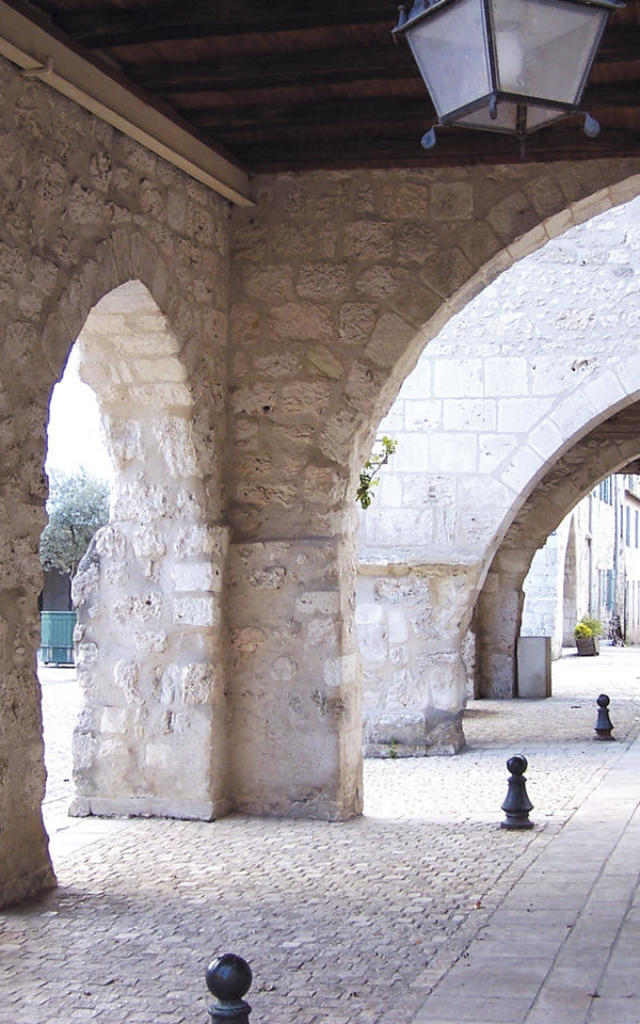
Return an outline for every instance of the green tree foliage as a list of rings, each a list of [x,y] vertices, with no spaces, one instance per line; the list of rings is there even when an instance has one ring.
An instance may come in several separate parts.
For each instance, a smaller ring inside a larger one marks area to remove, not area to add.
[[[375,479],[381,468],[388,463],[390,456],[396,452],[398,442],[385,435],[380,439],[376,440],[373,450],[359,475],[359,484],[356,494],[356,502],[360,502],[361,508],[366,509],[370,506],[373,496],[373,488],[379,484],[379,480]]]
[[[52,472],[49,479],[50,491],[47,507],[49,521],[40,537],[40,557],[43,568],[74,576],[79,563],[96,531],[109,521],[109,487],[106,481],[95,478],[82,470],[75,474],[68,474],[57,471]]]

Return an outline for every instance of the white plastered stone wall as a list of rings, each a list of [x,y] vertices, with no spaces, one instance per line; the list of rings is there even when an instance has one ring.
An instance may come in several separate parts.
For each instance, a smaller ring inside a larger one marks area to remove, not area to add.
[[[361,517],[359,557],[358,624],[364,663],[365,751],[375,755],[455,752],[464,743],[459,721],[464,703],[464,640],[480,590],[484,586],[478,626],[483,639],[476,690],[481,696],[513,696],[515,637],[522,613],[522,571],[544,539],[530,521],[528,533],[519,534],[515,551],[502,540],[523,503],[557,459],[605,418],[637,399],[640,389],[640,203],[637,199],[575,227],[516,264],[459,312],[427,347],[379,429],[398,441],[398,450],[385,470],[372,506]],[[573,499],[563,514],[579,499],[578,467],[570,463]],[[583,491],[596,482],[601,464],[593,459]]]

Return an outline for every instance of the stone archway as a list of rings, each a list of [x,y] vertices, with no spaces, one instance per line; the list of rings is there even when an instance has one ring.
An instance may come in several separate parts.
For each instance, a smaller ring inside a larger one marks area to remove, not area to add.
[[[148,290],[137,280],[114,289],[93,308],[78,339],[81,378],[93,387],[98,399],[107,447],[115,468],[109,525],[98,532],[72,586],[78,613],[76,662],[86,701],[74,737],[75,814],[153,814],[210,819],[227,810],[222,623],[219,605],[226,551],[226,530],[208,525],[203,473],[193,434],[194,396],[176,339]]]
[[[531,494],[511,524],[491,564],[478,599],[475,615],[477,630],[477,663],[476,696],[495,698],[513,697],[515,691],[515,648],[520,629],[523,596],[522,587],[535,552],[543,545],[548,535],[591,488],[603,478],[621,470],[637,459],[639,452],[640,404],[636,402],[600,425],[562,457]]]

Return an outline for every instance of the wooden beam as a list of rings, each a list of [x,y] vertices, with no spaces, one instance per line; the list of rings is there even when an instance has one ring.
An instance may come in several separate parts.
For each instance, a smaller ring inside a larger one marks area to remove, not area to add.
[[[441,130],[435,148],[427,152],[420,147],[419,138],[375,136],[365,148],[361,139],[345,137],[330,144],[324,139],[275,139],[270,143],[236,143],[236,151],[257,172],[263,173],[287,170],[299,171],[322,168],[333,168],[418,166],[422,168],[455,166],[522,163],[519,146],[515,139],[488,132]],[[640,156],[640,131],[629,132],[604,129],[597,139],[588,139],[576,125],[573,129],[550,128],[532,136],[527,143],[525,163],[533,163],[593,159],[632,158],[637,160]]]
[[[310,29],[334,26],[380,23],[391,30],[395,23],[394,5],[382,0],[305,0],[271,0],[267,3],[256,3],[252,0],[170,0],[164,3],[156,3],[150,8],[117,9],[113,7],[96,8],[89,11],[58,12],[54,23],[87,48],[129,46],[143,43],[208,36],[237,35]]]
[[[420,81],[417,69],[408,47],[394,47],[390,37],[387,46],[355,49],[349,48],[326,50],[296,51],[218,58],[206,62],[186,63],[123,64],[123,73],[141,88],[164,95],[193,92],[253,90],[290,87],[299,84],[310,85],[394,78],[413,78]]]
[[[210,132],[222,131],[231,136],[259,130],[299,129],[310,127],[316,130],[334,127],[373,126],[386,123],[433,122],[437,117],[426,90],[422,96],[409,98],[385,95],[354,99],[322,100],[316,102],[268,103],[263,105],[225,106],[190,112],[190,120],[196,127],[206,129]]]
[[[349,98],[303,102],[269,102],[267,98],[262,105],[226,105],[189,112],[189,119],[196,127],[205,129],[210,134],[221,131],[229,140],[252,132],[260,136],[283,130],[296,131],[308,128],[314,131],[319,130],[382,126],[387,123],[408,124],[431,124],[438,119],[426,89],[422,95],[413,97],[394,96],[387,93],[363,98]],[[640,82],[626,91],[618,86],[594,86],[587,92],[583,106],[593,113],[599,113],[613,107],[640,110]]]

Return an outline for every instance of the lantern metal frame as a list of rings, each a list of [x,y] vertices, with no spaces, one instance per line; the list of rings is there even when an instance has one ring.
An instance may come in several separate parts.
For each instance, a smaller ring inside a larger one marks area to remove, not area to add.
[[[600,133],[600,125],[588,112],[580,110],[580,105],[590,72],[607,23],[608,13],[602,20],[586,60],[575,94],[575,101],[570,103],[529,94],[502,90],[499,85],[499,57],[492,11],[492,0],[481,0],[485,52],[484,56],[489,74],[489,91],[461,106],[444,114],[440,114],[431,89],[414,53],[418,68],[436,108],[438,120],[422,137],[421,143],[424,149],[431,149],[436,143],[435,127],[451,125],[477,131],[486,131],[515,136],[521,143],[523,157],[525,140],[530,135],[565,117],[577,115],[584,117],[583,130],[588,137],[594,138]],[[398,42],[422,22],[461,0],[416,0],[408,15],[405,4],[400,6],[398,24],[392,31],[393,41]],[[559,0],[570,7],[599,7],[610,13],[626,6],[622,0]],[[515,128],[491,123],[497,121],[499,104],[506,102],[516,105]],[[528,108],[542,108],[548,111],[557,110],[557,117],[546,118],[541,124],[528,125]],[[490,121],[486,124],[465,123],[460,119],[487,108]],[[544,0],[531,0],[533,4]]]

